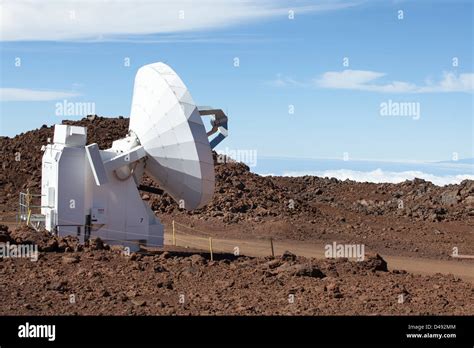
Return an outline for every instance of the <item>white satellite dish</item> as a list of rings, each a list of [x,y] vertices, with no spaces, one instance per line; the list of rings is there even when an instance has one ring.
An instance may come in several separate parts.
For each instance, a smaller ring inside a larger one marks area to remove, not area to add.
[[[60,235],[76,235],[85,240],[92,236],[98,236],[112,244],[124,244],[135,250],[139,241],[152,246],[163,246],[163,227],[148,205],[142,201],[137,187],[152,192],[157,189],[143,187],[140,183],[144,171],[148,174],[184,208],[189,210],[201,207],[211,200],[214,190],[214,170],[212,149],[227,136],[227,116],[219,109],[197,107],[183,82],[171,68],[161,62],[141,67],[136,75],[129,129],[129,134],[124,138],[114,141],[110,149],[100,151],[97,144],[86,145],[86,128],[63,125],[55,125],[54,143],[46,146],[43,158],[42,183],[42,213],[45,217],[46,230],[55,231]],[[200,116],[211,116],[212,129],[207,133]],[[209,142],[208,137],[220,133]]]
[[[162,63],[156,63],[141,67],[136,75],[129,128],[138,138],[140,143],[144,148],[148,157],[144,171],[160,184],[174,199],[182,204],[187,209],[194,209],[204,206],[211,198],[214,191],[214,164],[210,144],[199,112],[187,88],[177,74],[168,66]]]

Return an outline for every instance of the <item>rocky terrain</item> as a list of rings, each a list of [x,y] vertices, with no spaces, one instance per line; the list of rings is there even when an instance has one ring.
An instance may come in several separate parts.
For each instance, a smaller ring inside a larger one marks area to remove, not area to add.
[[[298,177],[263,177],[250,172],[245,164],[234,162],[229,158],[223,163],[216,162],[216,194],[212,203],[192,213],[196,215],[220,219],[228,223],[235,223],[250,218],[261,218],[282,216],[295,218],[319,213],[310,203],[322,203],[367,215],[386,215],[403,216],[422,221],[454,221],[474,217],[474,181],[466,180],[460,184],[439,187],[421,179],[417,179],[399,184],[383,184],[357,183],[349,180],[341,181],[334,178],[322,178],[310,176]],[[0,180],[4,194],[1,203],[7,207],[16,208],[18,191],[30,188],[36,192],[40,191],[41,165],[41,146],[53,137],[53,127],[43,126],[39,129],[23,133],[13,138],[0,137],[2,172]],[[128,118],[106,118],[95,116],[90,116],[79,121],[63,121],[63,123],[88,127],[88,143],[98,143],[100,148],[109,148],[112,142],[126,135],[128,128]],[[179,206],[165,193],[163,196],[152,196],[151,205],[158,213],[169,213],[179,210]],[[144,183],[154,185],[150,179],[144,177]]]
[[[455,246],[463,254],[474,254],[474,181],[466,180],[459,184],[440,187],[420,179],[394,184],[359,183],[347,180],[341,181],[334,178],[305,177],[263,177],[251,172],[247,166],[228,159],[222,164],[215,155],[216,188],[213,201],[204,208],[191,212],[184,211],[165,193],[161,195],[144,193],[142,197],[163,221],[177,220],[221,236],[237,238],[258,238],[271,236],[277,239],[302,240],[321,242],[341,241],[363,243],[373,250],[384,253],[447,259]],[[28,189],[36,193],[40,192],[41,162],[41,146],[53,137],[53,128],[45,125],[38,129],[20,134],[13,138],[0,137],[0,161],[2,168],[0,175],[0,218],[8,220],[17,209],[19,192]],[[98,143],[101,148],[109,148],[113,141],[126,135],[128,127],[128,118],[109,118],[90,116],[79,121],[62,121],[68,124],[86,126],[88,130],[88,143]],[[142,184],[158,187],[153,181],[145,176]]]
[[[208,255],[177,250],[162,251],[153,253],[125,255],[122,250],[108,247],[99,240],[93,240],[81,247],[71,238],[43,238],[42,233],[23,228],[10,232],[5,226],[0,226],[0,241],[15,243],[38,243],[40,251],[39,260],[0,258],[0,276],[2,280],[0,315],[217,315],[320,315],[427,314],[472,315],[474,311],[474,287],[456,277],[443,275],[423,276],[413,275],[401,270],[388,271],[386,262],[378,255],[368,255],[365,261],[359,262],[337,259],[320,260],[303,258],[286,251],[282,256],[262,258],[236,257],[231,254],[216,254],[214,261],[210,261]]]
[[[474,181],[440,187],[420,179],[394,184],[374,184],[315,177],[263,177],[251,172],[247,166],[227,158],[223,161],[215,155],[216,189],[212,202],[203,208],[192,212],[181,210],[169,195],[143,192],[142,197],[160,218],[168,231],[173,220],[222,239],[242,240],[249,243],[270,238],[286,245],[299,241],[322,245],[335,242],[364,244],[369,255],[361,262],[338,259],[320,260],[295,256],[288,252],[281,256],[254,258],[215,253],[215,261],[210,261],[208,255],[196,250],[165,246],[164,250],[148,250],[144,253],[127,255],[115,247],[109,247],[97,239],[80,246],[74,238],[58,238],[14,223],[19,191],[40,192],[42,147],[53,137],[53,128],[45,125],[39,129],[20,134],[13,138],[0,137],[0,225],[0,235],[0,243],[37,245],[40,252],[39,260],[0,258],[0,275],[2,282],[0,289],[0,314],[118,314],[210,314],[252,315],[265,314],[289,315],[376,314],[474,314],[472,284],[452,275],[423,276],[392,269],[383,259],[383,255],[413,257],[434,262],[441,259],[472,266],[472,260],[460,259],[453,261],[451,255],[453,248],[457,248],[460,254],[474,255]],[[103,150],[128,132],[128,118],[91,117],[63,123],[87,126],[89,143],[97,142]],[[145,176],[142,184],[159,188],[157,184]]]

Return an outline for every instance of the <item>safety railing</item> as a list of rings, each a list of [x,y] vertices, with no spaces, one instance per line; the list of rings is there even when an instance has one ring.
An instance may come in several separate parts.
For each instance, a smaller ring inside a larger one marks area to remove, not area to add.
[[[19,209],[17,217],[17,223],[25,222],[27,225],[32,227],[37,230],[44,225],[45,221],[45,216],[41,213],[41,209],[46,207],[41,205],[41,194],[32,194],[28,188],[26,192],[20,192],[19,197]]]

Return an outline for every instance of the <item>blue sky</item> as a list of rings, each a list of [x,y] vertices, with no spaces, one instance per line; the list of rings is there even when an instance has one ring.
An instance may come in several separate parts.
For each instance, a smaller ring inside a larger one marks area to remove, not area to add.
[[[231,1],[225,4],[206,1],[200,6],[191,6],[187,1],[159,2],[155,13],[140,2],[122,2],[123,8],[111,3],[107,9],[93,8],[90,2],[75,2],[65,6],[46,1],[36,7],[25,1],[2,1],[1,82],[2,92],[0,134],[10,136],[47,124],[59,123],[63,118],[80,119],[81,115],[61,117],[55,115],[56,102],[64,100],[95,103],[96,114],[107,116],[129,115],[134,76],[139,66],[158,61],[165,61],[181,76],[198,105],[209,105],[224,109],[230,118],[230,135],[219,147],[224,148],[257,150],[259,156],[271,156],[301,158],[342,158],[345,151],[353,159],[429,161],[450,160],[455,151],[460,159],[474,157],[473,130],[473,1],[273,1]],[[418,103],[419,117],[381,115],[381,103]],[[182,10],[185,17],[167,21],[168,17],[179,16]],[[123,66],[126,57],[130,58],[130,67]],[[15,58],[21,58],[21,66],[15,67]],[[349,58],[349,66],[342,65],[344,57]],[[289,10],[294,10],[294,19],[289,19]],[[233,66],[238,56],[240,67]],[[455,56],[459,66],[452,66]],[[295,114],[288,113],[293,105]],[[404,18],[399,20],[400,9]]]

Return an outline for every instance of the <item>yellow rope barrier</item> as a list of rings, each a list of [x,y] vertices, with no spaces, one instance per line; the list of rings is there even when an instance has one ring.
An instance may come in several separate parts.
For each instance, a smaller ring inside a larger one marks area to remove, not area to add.
[[[206,243],[207,241],[211,259],[213,261],[214,243],[215,241],[222,250],[229,248],[229,253],[234,253],[235,248],[238,247],[240,255],[243,248],[245,251],[245,245],[253,248],[248,252],[255,253],[268,252],[268,246],[261,246],[252,242],[241,240],[229,241],[224,239],[213,241],[211,236],[212,234],[201,231],[177,222],[173,220],[172,223],[172,232],[171,241],[173,246],[177,246],[178,241],[183,243],[187,247],[191,247],[202,250],[206,250]],[[194,234],[187,233],[177,228],[178,226],[207,235],[208,237],[199,236]],[[27,195],[26,199],[28,203],[28,213],[27,224],[29,224],[31,215],[31,210],[29,207],[29,202],[31,199],[30,195]],[[141,236],[141,234],[128,232],[127,234]],[[129,240],[121,240],[117,239],[116,242],[129,242]],[[178,237],[178,234],[190,237],[190,238],[184,238]],[[191,237],[193,239],[201,240],[203,242],[190,241]],[[156,247],[161,247],[161,245],[156,245]],[[155,245],[147,245],[152,247]],[[272,245],[273,241],[271,241]]]
[[[204,232],[177,222],[173,220],[172,226],[173,228],[173,236],[172,234],[173,245],[176,245],[174,241],[178,240],[201,249],[205,249],[204,243],[199,243],[198,240],[207,241],[211,259],[213,261],[214,243],[210,233]],[[247,251],[252,254],[268,253],[268,246],[263,245],[263,246],[250,242],[242,240],[229,241],[227,240],[221,240],[217,239],[216,241],[222,251],[228,248],[230,253],[235,253],[235,248],[238,247],[238,253],[242,255],[242,249],[244,249],[243,254],[247,254],[245,251],[245,246],[253,248]],[[177,226],[180,226],[192,231],[195,231],[210,237],[204,237],[188,233],[178,229]],[[270,238],[270,251],[269,255],[275,256],[274,243],[273,238]],[[179,238],[176,235],[178,234],[195,239],[196,241],[192,242],[187,239]]]

